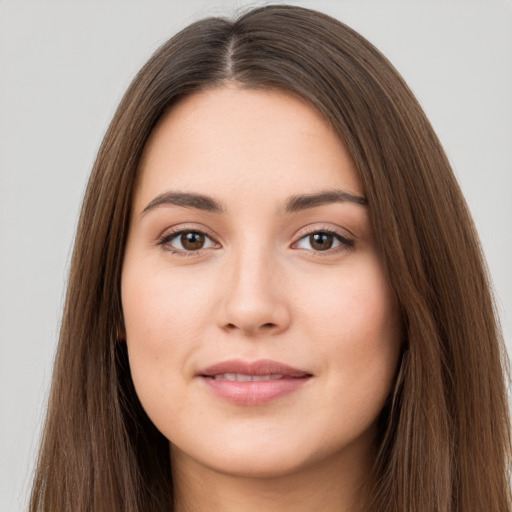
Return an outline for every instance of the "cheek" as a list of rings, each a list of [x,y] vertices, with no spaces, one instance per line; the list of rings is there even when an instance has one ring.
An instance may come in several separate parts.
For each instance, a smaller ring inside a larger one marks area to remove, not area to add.
[[[126,263],[122,281],[122,298],[123,312],[127,335],[131,342],[144,345],[150,350],[164,350],[178,347],[183,340],[190,341],[203,321],[204,314],[209,302],[208,282],[198,276],[194,275],[194,279],[190,279],[190,272],[186,273],[172,272],[159,268],[149,268],[142,272]]]
[[[329,378],[327,385],[332,392],[337,389],[339,394],[345,396],[339,400],[353,400],[362,407],[368,406],[372,414],[378,413],[389,393],[395,375],[401,347],[402,324],[399,306],[380,265],[373,256],[359,265],[357,269],[348,268],[334,278],[325,281],[303,306],[302,316],[309,338],[314,339]]]
[[[303,283],[299,288],[309,291],[296,298],[300,306],[297,317],[307,321],[315,338],[328,344],[333,338],[345,339],[349,346],[357,341],[357,346],[369,348],[380,339],[393,339],[400,336],[401,320],[397,301],[378,261],[374,261],[376,257],[368,257],[357,265],[348,266],[340,271],[327,274],[320,279],[316,275],[312,281]],[[340,351],[344,347],[339,345]]]
[[[203,327],[206,303],[204,289],[201,290],[190,281],[151,265],[131,265],[128,259],[123,270],[122,285],[122,302],[127,344],[132,378],[138,395],[144,407],[151,416],[156,412],[161,413],[161,405],[168,401],[169,396],[182,397],[182,385],[190,372],[190,367],[187,363],[200,345],[199,333]],[[179,407],[181,400],[174,400],[174,404]]]

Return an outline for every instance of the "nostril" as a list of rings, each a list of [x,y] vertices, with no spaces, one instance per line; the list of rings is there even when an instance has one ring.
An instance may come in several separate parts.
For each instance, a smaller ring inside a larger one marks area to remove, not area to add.
[[[268,323],[261,324],[259,328],[262,329],[266,330],[273,329],[277,327],[277,324],[270,322],[266,322]],[[227,323],[224,327],[228,330],[235,330],[239,328],[236,324],[231,323]],[[254,330],[252,329],[243,329],[242,327],[242,330]]]

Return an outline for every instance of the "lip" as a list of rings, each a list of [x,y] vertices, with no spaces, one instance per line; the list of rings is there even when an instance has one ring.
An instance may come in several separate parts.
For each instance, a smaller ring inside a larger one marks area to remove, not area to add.
[[[209,391],[221,398],[237,405],[262,405],[299,390],[302,386],[310,380],[313,375],[306,371],[272,360],[259,360],[251,362],[239,360],[229,360],[220,362],[199,371],[197,375],[203,382]],[[244,381],[228,380],[225,374],[231,374],[231,379],[236,374],[248,375],[258,377],[267,377],[269,380]]]

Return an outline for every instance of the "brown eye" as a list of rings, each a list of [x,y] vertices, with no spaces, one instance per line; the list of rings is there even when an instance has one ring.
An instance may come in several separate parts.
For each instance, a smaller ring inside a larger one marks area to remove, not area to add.
[[[196,250],[203,248],[205,241],[205,236],[203,233],[190,231],[191,232],[185,232],[180,235],[180,241],[183,249],[191,251]]]
[[[336,232],[322,231],[320,230],[304,236],[294,244],[294,248],[305,249],[315,252],[327,252],[331,253],[336,252],[345,248],[350,248],[354,246],[354,241]]]
[[[321,232],[309,235],[309,241],[312,248],[318,251],[323,251],[332,248],[334,241],[334,237],[332,234]]]
[[[168,234],[159,241],[159,244],[168,250],[177,254],[193,253],[204,249],[217,248],[220,246],[210,237],[201,231],[191,230],[185,230]]]

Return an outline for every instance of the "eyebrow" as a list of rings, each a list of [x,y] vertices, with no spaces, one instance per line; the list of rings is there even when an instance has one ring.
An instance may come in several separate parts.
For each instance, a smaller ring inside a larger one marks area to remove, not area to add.
[[[144,214],[160,206],[167,205],[172,205],[192,208],[214,213],[220,213],[224,212],[224,209],[220,203],[209,197],[201,194],[178,192],[167,192],[157,196],[146,206],[142,212]]]
[[[286,201],[284,209],[285,213],[291,213],[332,203],[343,203],[348,202],[363,206],[366,206],[368,202],[366,198],[352,194],[342,190],[332,190],[309,194],[294,195]],[[166,192],[154,198],[144,209],[141,214],[145,214],[161,206],[168,205],[172,205],[196,209],[213,213],[221,213],[226,212],[224,208],[219,202],[208,196],[196,193],[176,192]]]
[[[343,203],[348,202],[363,206],[367,206],[368,202],[366,198],[352,194],[342,190],[332,190],[330,191],[324,191],[317,193],[291,196],[286,203],[285,208],[285,212],[295,212],[332,203]]]

